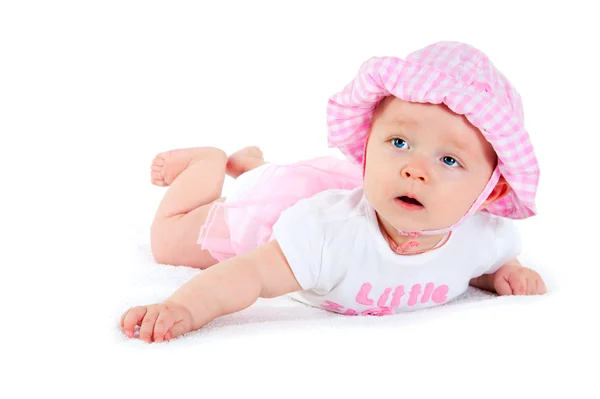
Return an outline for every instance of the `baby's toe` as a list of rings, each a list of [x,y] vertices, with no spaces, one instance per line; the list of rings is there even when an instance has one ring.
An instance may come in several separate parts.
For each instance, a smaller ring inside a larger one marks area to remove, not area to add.
[[[160,167],[164,166],[165,162],[165,158],[164,154],[166,153],[162,153],[157,155],[156,156],[152,162],[152,166],[156,166]]]
[[[151,183],[158,186],[165,186],[167,185],[165,181],[164,180],[164,176],[162,172],[163,171],[152,171],[151,176]]]

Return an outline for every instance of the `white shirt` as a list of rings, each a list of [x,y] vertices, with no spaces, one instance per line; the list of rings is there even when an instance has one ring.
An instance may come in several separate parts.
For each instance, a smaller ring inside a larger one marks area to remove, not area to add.
[[[302,290],[289,296],[306,304],[349,315],[364,314],[386,314],[421,309],[445,303],[465,292],[472,278],[494,272],[508,261],[517,257],[521,249],[520,235],[512,220],[481,212],[475,214],[455,229],[447,243],[439,249],[416,255],[399,255],[393,252],[379,228],[375,212],[364,195],[362,187],[352,190],[328,190],[301,201],[284,211],[273,227],[272,239],[277,240]]]

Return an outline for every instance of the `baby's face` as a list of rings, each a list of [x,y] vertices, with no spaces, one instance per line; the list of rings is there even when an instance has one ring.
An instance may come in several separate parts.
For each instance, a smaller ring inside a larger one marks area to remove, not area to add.
[[[375,210],[395,227],[407,231],[412,231],[447,228],[460,220],[470,208],[487,184],[496,165],[496,156],[492,147],[477,129],[463,116],[455,114],[445,106],[406,102],[390,95],[379,104],[374,116],[367,151],[364,184],[365,192]]]

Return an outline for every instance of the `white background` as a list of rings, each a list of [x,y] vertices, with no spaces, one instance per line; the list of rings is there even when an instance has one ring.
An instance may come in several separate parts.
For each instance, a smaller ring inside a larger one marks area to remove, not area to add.
[[[597,233],[599,218],[597,208],[600,69],[597,40],[600,30],[590,2],[452,1],[194,2],[122,1],[4,1],[0,3],[0,140],[2,175],[0,255],[2,310],[0,317],[0,361],[3,365],[0,397],[15,398],[30,393],[56,393],[69,397],[222,397],[226,394],[262,392],[262,396],[421,397],[456,393],[470,397],[521,397],[551,393],[598,393],[597,381],[591,379],[595,364],[582,364],[598,355],[597,332]],[[149,185],[149,163],[157,152],[188,146],[218,146],[230,152],[250,144],[261,146],[268,160],[284,162],[337,152],[327,149],[325,108],[328,97],[344,87],[364,60],[375,55],[402,56],[439,40],[464,41],[484,51],[517,88],[523,98],[526,121],[543,171],[538,196],[539,216],[521,223],[528,258],[543,270],[554,291],[536,308],[532,304],[515,307],[500,331],[492,310],[481,312],[481,325],[461,313],[437,323],[433,332],[427,325],[415,325],[409,333],[400,329],[345,329],[334,325],[317,332],[270,332],[199,347],[133,344],[115,338],[116,315],[127,296],[138,231],[147,227],[164,190]],[[469,329],[482,332],[472,344],[460,341],[461,334]],[[552,331],[530,322],[541,311]]]

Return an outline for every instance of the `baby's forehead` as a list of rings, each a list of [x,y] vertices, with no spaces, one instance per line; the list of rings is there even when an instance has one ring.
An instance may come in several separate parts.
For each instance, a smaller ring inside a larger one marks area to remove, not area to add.
[[[378,108],[374,116],[385,128],[382,132],[384,134],[394,132],[400,133],[417,132],[431,132],[435,133],[427,138],[436,142],[453,145],[465,151],[483,152],[491,158],[495,158],[496,154],[492,146],[485,138],[479,129],[469,122],[464,115],[457,114],[444,104],[418,103],[412,103],[393,97],[388,97],[378,104]]]
[[[413,103],[408,102],[394,98],[393,100],[386,99],[379,105],[374,117],[382,123],[391,127],[396,127],[410,129],[433,129],[440,132],[444,136],[466,136],[480,134],[479,129],[474,126],[462,115],[457,114],[450,110],[445,104]]]

